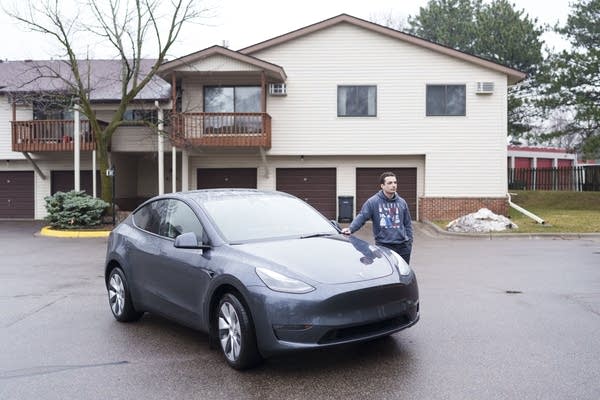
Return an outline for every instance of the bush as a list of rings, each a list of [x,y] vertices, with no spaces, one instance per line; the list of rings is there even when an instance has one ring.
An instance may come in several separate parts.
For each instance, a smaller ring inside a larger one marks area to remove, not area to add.
[[[45,198],[48,215],[46,218],[52,228],[67,229],[73,229],[91,227],[100,225],[103,212],[110,204],[100,199],[88,195],[83,191],[59,192],[52,195]]]

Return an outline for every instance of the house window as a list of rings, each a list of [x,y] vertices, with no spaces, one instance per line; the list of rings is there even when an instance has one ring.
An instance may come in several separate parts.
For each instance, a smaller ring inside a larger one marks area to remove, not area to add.
[[[262,131],[262,117],[259,113],[261,112],[261,88],[258,86],[221,86],[217,87],[204,87],[204,111],[207,113],[230,113],[226,115],[205,116],[204,121],[205,129],[207,133],[225,133],[229,132],[244,133],[254,133]],[[257,113],[254,115],[235,115],[232,113]]]
[[[204,87],[204,112],[234,112],[238,113],[251,112],[261,112],[261,91],[259,86],[240,86],[230,87],[221,86],[217,87]]]
[[[123,120],[125,123],[129,122],[133,125],[136,125],[140,123],[148,123],[156,125],[158,122],[158,114],[156,109],[134,109],[128,110],[123,114]]]
[[[466,116],[466,85],[427,85],[426,90],[426,116]]]
[[[73,113],[69,109],[69,105],[65,103],[65,99],[48,98],[40,100],[34,100],[32,105],[33,113],[33,120],[73,120]]]
[[[342,117],[365,116],[376,117],[376,86],[338,86],[338,98],[337,100],[338,116]]]

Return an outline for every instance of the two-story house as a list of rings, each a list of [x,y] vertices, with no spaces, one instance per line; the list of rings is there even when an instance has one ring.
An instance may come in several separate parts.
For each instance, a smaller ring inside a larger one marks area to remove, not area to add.
[[[100,178],[95,163],[96,144],[89,123],[82,113],[75,127],[74,106],[76,100],[73,95],[71,71],[65,62],[57,60],[0,61],[0,218],[19,219],[42,219],[46,214],[44,197],[59,191],[68,191],[74,188],[74,153],[75,131],[80,135],[80,167],[81,189],[91,194],[100,194]],[[138,183],[136,172],[138,153],[128,154],[129,147],[121,145],[122,138],[128,138],[131,144],[137,139],[144,144],[138,147],[150,149],[157,147],[157,134],[136,123],[142,119],[156,120],[158,111],[156,101],[162,107],[170,101],[170,85],[159,77],[155,77],[141,92],[124,116],[124,125],[119,128],[111,145],[113,149],[113,159],[119,159],[124,169],[120,172],[119,203],[130,209],[143,199],[156,194],[156,188],[152,181],[147,188]],[[82,80],[88,84],[90,100],[100,121],[110,122],[118,104],[121,87],[120,83],[121,65],[117,60],[86,60],[79,63]],[[143,60],[142,70],[151,68],[152,60]]]
[[[352,199],[354,212],[379,188],[378,175],[390,169],[398,175],[399,193],[408,201],[413,219],[451,219],[484,206],[500,214],[507,213],[507,87],[523,79],[525,75],[519,71],[363,20],[343,14],[237,51],[214,46],[163,64],[158,75],[170,86],[167,98],[157,96],[162,108],[173,111],[167,129],[169,135],[163,148],[161,135],[138,128],[120,129],[111,143],[112,158],[117,170],[117,197],[125,209],[165,188],[171,190],[219,187],[251,187],[289,192],[307,201],[329,218],[340,217],[339,198]],[[0,128],[0,175],[23,169],[38,175],[30,160],[5,162],[7,155],[16,154],[22,158],[43,156],[34,150],[22,157],[8,124]],[[33,190],[33,213],[37,219],[44,215],[43,204],[39,200],[50,193],[52,184],[35,182],[24,185]],[[43,171],[69,169],[72,155],[64,154],[59,159],[36,164]],[[0,110],[2,120],[26,120],[27,115],[6,116],[5,107]]]

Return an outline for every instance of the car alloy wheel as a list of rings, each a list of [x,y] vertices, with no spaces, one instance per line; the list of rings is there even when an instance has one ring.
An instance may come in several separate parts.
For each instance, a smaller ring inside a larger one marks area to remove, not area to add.
[[[114,317],[119,321],[124,322],[128,322],[138,320],[144,313],[136,311],[132,304],[131,297],[123,271],[118,267],[111,270],[108,281],[107,287],[109,304]]]
[[[218,338],[221,349],[229,365],[237,369],[243,369],[248,368],[258,363],[261,359],[257,349],[254,327],[247,309],[238,298],[237,295],[230,293],[226,293],[221,299],[218,306],[217,326],[218,330]]]
[[[123,312],[125,300],[124,291],[124,287],[123,282],[119,275],[120,274],[113,274],[110,279],[108,291],[109,291],[109,302],[112,310],[115,316],[121,316]]]
[[[224,302],[221,306],[219,314],[219,337],[223,351],[228,360],[235,362],[239,357],[242,344],[241,339],[241,332],[239,319],[234,307],[228,302]]]

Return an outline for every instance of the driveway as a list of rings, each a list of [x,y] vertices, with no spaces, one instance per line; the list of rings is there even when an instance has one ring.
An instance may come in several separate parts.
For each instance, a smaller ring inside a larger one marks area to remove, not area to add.
[[[485,239],[438,237],[418,224],[412,262],[420,283],[422,318],[417,325],[383,340],[328,350],[303,353],[268,360],[257,369],[240,373],[229,368],[216,350],[209,350],[206,336],[148,313],[139,323],[123,324],[115,322],[108,307],[102,275],[106,239],[61,239],[35,236],[40,223],[0,221],[0,399],[447,399],[600,399],[600,240],[596,238],[570,239]],[[371,237],[367,226],[358,235]]]

